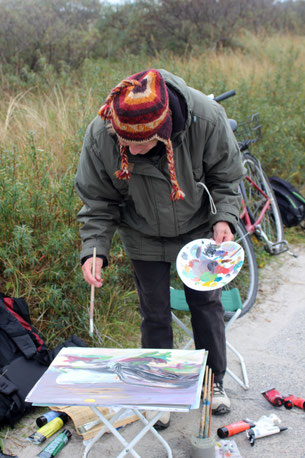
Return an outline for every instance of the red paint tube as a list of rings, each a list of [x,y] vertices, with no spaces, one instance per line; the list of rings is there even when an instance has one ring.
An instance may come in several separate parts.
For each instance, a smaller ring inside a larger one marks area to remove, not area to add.
[[[284,403],[283,397],[278,391],[273,388],[269,390],[268,391],[262,392],[263,396],[273,405],[278,407],[283,405]]]
[[[294,405],[292,401],[290,396],[287,396],[283,398],[284,402],[284,404],[285,408],[290,410],[291,409],[292,409]]]
[[[298,397],[293,396],[295,395],[290,395],[284,398],[284,403],[285,407],[289,409],[293,407],[287,407],[286,404],[292,403],[293,405],[302,409],[305,410],[305,399]]]
[[[225,426],[218,429],[217,433],[220,438],[226,438],[234,435],[247,430],[255,426],[255,424],[251,421],[247,419],[245,420],[239,421]]]

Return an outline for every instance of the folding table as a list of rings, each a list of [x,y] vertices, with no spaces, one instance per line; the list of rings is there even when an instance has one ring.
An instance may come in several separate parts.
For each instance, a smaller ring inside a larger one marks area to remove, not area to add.
[[[27,396],[26,401],[41,406],[65,406],[69,405],[80,406],[88,405],[99,418],[104,426],[92,439],[86,441],[82,458],[86,458],[93,445],[108,431],[112,433],[124,447],[118,458],[124,457],[129,452],[135,457],[140,457],[133,447],[150,431],[166,450],[168,457],[172,457],[171,448],[158,431],[153,427],[164,411],[188,412],[192,409],[198,409],[200,405],[200,398],[207,355],[205,350],[140,349],[121,349],[70,347],[61,350],[49,367]],[[115,422],[127,409],[132,411],[139,419],[139,424],[142,428],[129,443],[114,426]],[[109,420],[97,407],[119,408],[117,413]],[[143,410],[151,410],[157,412],[149,422],[143,414]]]

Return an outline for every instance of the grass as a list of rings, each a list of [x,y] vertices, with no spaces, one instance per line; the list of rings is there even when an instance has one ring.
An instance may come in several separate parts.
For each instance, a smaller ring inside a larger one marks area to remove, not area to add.
[[[234,87],[238,95],[224,103],[228,116],[240,121],[256,111],[260,112],[264,136],[253,151],[262,161],[267,174],[275,174],[292,181],[298,188],[305,184],[304,155],[303,109],[302,101],[305,97],[304,71],[305,39],[301,37],[276,36],[261,38],[245,34],[240,40],[240,47],[232,51],[192,53],[181,58],[166,54],[154,57],[138,56],[123,56],[120,62],[110,60],[96,61],[88,60],[77,72],[58,75],[49,67],[21,82],[2,89],[0,107],[0,232],[1,236],[0,257],[0,290],[12,296],[26,296],[33,320],[51,348],[74,332],[90,345],[95,344],[107,346],[138,346],[140,321],[131,266],[116,235],[113,243],[110,264],[105,271],[105,285],[96,294],[95,321],[98,331],[91,340],[88,333],[88,305],[90,290],[82,278],[78,255],[80,245],[76,215],[82,204],[74,191],[73,182],[85,129],[113,86],[126,76],[146,68],[165,68],[185,79],[188,84],[208,93],[218,94]],[[302,236],[290,229],[286,235],[303,243]],[[269,260],[262,252],[260,266]]]

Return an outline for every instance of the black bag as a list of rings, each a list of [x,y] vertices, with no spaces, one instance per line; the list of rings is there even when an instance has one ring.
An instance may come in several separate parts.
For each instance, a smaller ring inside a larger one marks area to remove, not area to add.
[[[305,199],[297,189],[290,183],[278,177],[273,176],[269,178],[269,180],[277,200],[283,223],[285,226],[290,227],[299,225],[305,230],[305,226],[303,222],[305,219]]]
[[[48,349],[43,339],[34,327],[31,322],[28,305],[24,298],[11,298],[0,293],[0,425],[8,424],[12,427],[31,407],[31,403],[25,402],[25,397],[46,370],[51,362],[63,346],[87,346],[82,340],[75,336],[73,336],[53,350]]]

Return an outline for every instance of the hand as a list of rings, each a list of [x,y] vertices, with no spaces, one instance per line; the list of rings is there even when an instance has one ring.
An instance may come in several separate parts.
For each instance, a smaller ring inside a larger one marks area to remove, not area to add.
[[[234,239],[234,235],[232,233],[230,226],[227,222],[221,221],[219,221],[214,225],[213,230],[213,237],[216,243],[219,245],[223,242],[227,241],[231,241]]]
[[[93,285],[98,288],[102,286],[103,282],[103,280],[101,277],[101,270],[103,265],[103,261],[100,257],[96,257],[95,271],[95,279],[92,274],[93,257],[89,257],[82,266],[82,268],[83,276],[85,280],[89,285]]]

